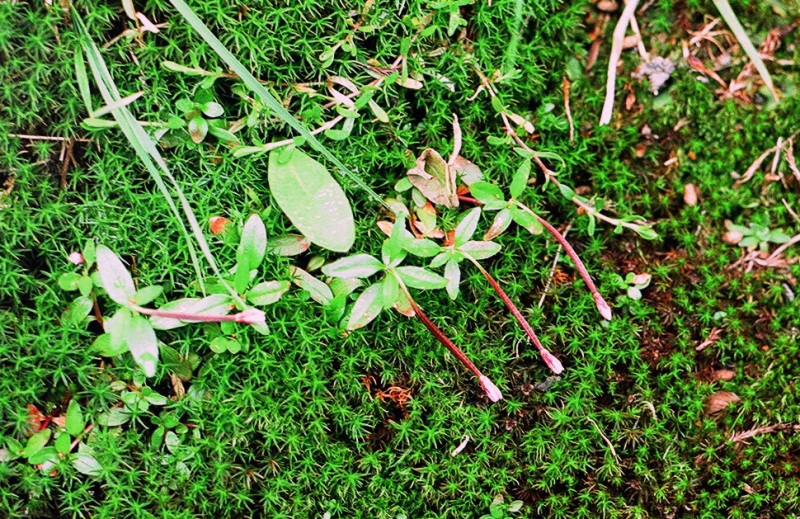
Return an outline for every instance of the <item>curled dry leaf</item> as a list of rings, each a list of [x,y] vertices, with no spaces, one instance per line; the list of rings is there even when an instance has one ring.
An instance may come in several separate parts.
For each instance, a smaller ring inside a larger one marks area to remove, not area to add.
[[[415,167],[408,171],[408,177],[412,185],[418,189],[431,202],[450,208],[458,207],[459,203],[456,191],[455,172],[435,150],[428,148],[417,158]]]
[[[483,176],[481,170],[475,164],[459,155],[451,162],[450,167],[454,174],[459,176],[464,184],[469,185],[482,180]]]
[[[722,412],[732,403],[738,403],[741,399],[735,393],[727,391],[718,391],[708,397],[705,402],[705,416],[711,416],[716,415]]]

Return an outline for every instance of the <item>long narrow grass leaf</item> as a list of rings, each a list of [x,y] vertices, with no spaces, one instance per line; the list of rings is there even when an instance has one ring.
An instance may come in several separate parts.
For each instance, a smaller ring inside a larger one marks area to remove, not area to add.
[[[337,167],[341,174],[350,179],[362,189],[372,198],[380,204],[384,204],[383,199],[358,176],[343,163],[283,107],[281,103],[275,98],[221,42],[199,18],[184,0],[169,0],[172,4],[201,37],[245,84],[252,90],[269,109],[304,138],[316,150]]]
[[[176,219],[186,240],[190,256],[202,290],[204,291],[203,274],[197,254],[189,232],[167,186],[162,177],[162,173],[170,182],[178,198],[185,217],[202,252],[215,274],[229,290],[234,298],[239,300],[238,295],[224,280],[192,209],[181,188],[168,169],[155,144],[141,125],[126,107],[120,105],[111,112],[126,137],[147,169]],[[99,49],[90,38],[77,12],[72,10],[92,72],[105,103],[110,106],[121,103],[122,98],[104,61]]]
[[[778,98],[771,76],[758,51],[753,44],[739,21],[728,0],[713,0],[715,5],[747,55],[753,63],[756,69],[776,102]]]

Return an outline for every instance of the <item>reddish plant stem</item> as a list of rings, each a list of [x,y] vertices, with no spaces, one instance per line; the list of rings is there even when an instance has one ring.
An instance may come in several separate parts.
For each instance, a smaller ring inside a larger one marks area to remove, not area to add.
[[[238,322],[247,324],[251,324],[250,320],[244,311],[234,314],[219,315],[207,314],[197,314],[181,312],[176,312],[146,308],[131,304],[131,308],[137,312],[145,315],[176,319],[181,321],[208,322]]]
[[[482,265],[474,257],[464,254],[483,275],[501,299],[523,329],[531,341],[536,347],[547,365],[557,374],[563,372],[563,367],[559,361],[543,346],[534,331],[530,325],[516,306],[507,295],[500,285]]]
[[[475,365],[458,346],[457,346],[430,320],[411,296],[407,288],[398,275],[394,273],[402,290],[414,311],[414,315],[420,320],[437,340],[442,344],[466,367],[477,377],[482,388],[492,402],[500,401],[503,397],[501,391],[487,376],[483,375]]]
[[[544,219],[535,213],[526,206],[515,200],[516,205],[530,214],[556,239],[570,257],[575,265],[576,268],[592,294],[599,312],[605,319],[610,320],[612,316],[610,307],[599,292],[587,270],[575,251],[563,235],[557,229]]]
[[[427,316],[417,304],[412,300],[410,300],[411,304],[416,316],[426,327],[438,341],[442,344],[468,369],[476,376],[480,378],[482,374],[474,364],[458,346],[453,343]]]
[[[500,285],[482,265],[474,258],[468,255],[465,255],[483,275],[501,299],[539,351],[541,351],[545,349],[530,325],[516,306],[506,294]]]

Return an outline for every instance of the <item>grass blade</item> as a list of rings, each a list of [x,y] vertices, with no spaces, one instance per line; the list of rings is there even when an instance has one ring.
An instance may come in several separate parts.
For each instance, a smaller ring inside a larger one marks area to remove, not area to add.
[[[73,10],[73,14],[92,73],[106,105],[115,107],[111,112],[119,126],[150,174],[178,222],[188,246],[191,260],[197,275],[201,289],[204,293],[203,274],[194,244],[183,219],[162,176],[167,177],[176,193],[182,209],[201,251],[215,274],[236,300],[241,302],[237,293],[224,281],[192,209],[176,180],[170,172],[149,135],[126,107],[121,105],[122,98],[104,61],[99,49],[90,38],[77,11]],[[83,60],[81,56],[76,58],[76,63]]]
[[[383,205],[383,199],[367,184],[327,149],[309,130],[293,117],[273,95],[264,88],[261,84],[235,56],[231,53],[199,18],[184,0],[169,0],[172,4],[201,37],[245,84],[254,92],[267,107],[308,142],[310,146],[320,153],[337,167],[341,174],[350,179],[368,194],[374,200]]]
[[[778,98],[771,76],[758,51],[752,43],[732,8],[728,0],[713,0],[715,5],[725,21],[754,65],[759,74],[772,95],[776,102]]]

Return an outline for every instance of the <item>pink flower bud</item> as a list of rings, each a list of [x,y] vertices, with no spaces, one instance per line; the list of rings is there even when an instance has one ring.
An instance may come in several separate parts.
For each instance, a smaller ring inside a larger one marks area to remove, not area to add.
[[[564,368],[559,359],[546,350],[542,350],[541,355],[543,359],[547,365],[555,374],[559,374],[563,372]]]
[[[610,321],[612,318],[612,312],[610,307],[601,295],[597,291],[594,295],[594,299],[599,312],[603,318]]]
[[[71,263],[75,265],[79,265],[83,264],[85,260],[83,255],[79,252],[74,252],[70,254],[69,255],[67,259],[71,262]]]
[[[503,399],[502,393],[499,389],[489,378],[484,375],[480,375],[479,380],[481,385],[488,397],[492,402],[496,402]]]
[[[258,309],[254,308],[249,308],[235,315],[235,322],[247,324],[252,325],[266,325],[266,317],[264,312]]]

